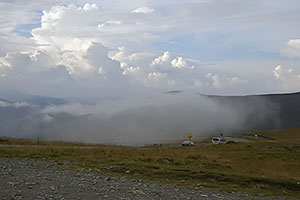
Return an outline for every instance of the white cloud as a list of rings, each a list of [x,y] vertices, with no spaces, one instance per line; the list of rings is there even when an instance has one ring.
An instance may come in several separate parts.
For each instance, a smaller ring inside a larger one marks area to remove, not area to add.
[[[163,55],[158,57],[153,60],[151,64],[152,66],[157,65],[162,65],[166,64],[170,62],[171,55],[170,52],[167,51],[163,53]]]
[[[86,53],[86,55],[82,58],[84,59],[88,62],[90,66],[92,66],[97,69],[101,69],[102,74],[104,74],[106,78],[108,78],[112,79],[116,81],[122,79],[122,70],[120,67],[120,63],[117,61],[113,60],[108,56],[109,50],[108,48],[104,46],[100,43],[93,43],[89,48]]]
[[[249,63],[255,67],[242,66],[234,70],[228,66],[222,66],[226,61],[226,56],[233,54],[229,51],[224,57],[225,62],[207,66],[200,62],[194,60],[206,59],[213,63],[213,59],[219,59],[220,54],[216,50],[216,55],[209,55],[209,51],[221,45],[220,52],[224,51],[222,44],[227,48],[240,50],[243,57],[245,52],[244,47],[248,48],[247,40],[251,37],[251,43],[250,48],[260,46],[255,41],[267,39],[266,35],[273,31],[265,30],[261,31],[260,25],[267,23],[275,24],[289,18],[292,25],[299,15],[287,6],[281,10],[280,3],[273,3],[269,1],[228,1],[222,2],[215,0],[188,0],[183,2],[178,0],[162,2],[146,0],[142,2],[135,0],[125,3],[119,0],[115,1],[102,1],[98,5],[93,3],[87,4],[80,0],[71,5],[68,0],[43,1],[43,3],[29,0],[27,5],[20,1],[8,1],[0,2],[0,8],[3,8],[0,17],[0,83],[2,87],[7,86],[34,88],[36,82],[46,84],[42,87],[57,89],[58,83],[69,89],[73,87],[73,93],[79,86],[93,89],[87,89],[92,94],[101,89],[107,93],[113,84],[118,90],[118,86],[130,87],[135,86],[141,88],[145,87],[182,89],[191,88],[199,88],[203,91],[216,91],[229,92],[243,87],[247,84],[247,88],[254,87],[251,82],[247,82],[248,72],[260,71],[259,67],[264,63]],[[281,51],[289,57],[300,57],[300,39],[294,39],[287,42],[286,48]],[[297,72],[275,69],[274,75],[276,79],[287,82],[288,74],[294,74],[291,79],[297,80]],[[296,26],[292,29],[281,29],[286,30],[292,30],[289,37],[279,32],[271,35],[279,35],[283,38],[289,38],[293,35],[298,35],[300,29]],[[27,29],[28,36],[24,37],[19,33],[20,29]],[[266,82],[273,78],[269,72],[273,64],[267,70]],[[240,33],[249,32],[250,37]],[[161,55],[156,54],[161,51],[163,47],[164,51]],[[276,45],[283,41],[276,40]],[[259,39],[253,35],[260,35]]]
[[[152,72],[154,73],[149,73],[148,76],[148,78],[156,80],[161,79],[167,78],[166,77],[166,75],[158,72]]]
[[[166,51],[160,56],[156,58],[152,61],[150,65],[152,68],[160,71],[163,72],[169,71],[173,69],[177,69],[188,68],[188,64],[187,64],[186,60],[181,57],[174,58],[171,54],[170,52]],[[189,68],[193,70],[193,66]]]
[[[91,10],[98,10],[98,8],[96,4],[92,4],[86,3],[82,9],[82,10],[86,11]],[[78,9],[81,10],[80,6]]]
[[[140,7],[132,11],[132,13],[136,13],[141,14],[139,13],[145,14],[149,14],[154,12],[154,9],[153,9],[146,7]]]
[[[133,75],[140,74],[140,69],[141,71],[140,67],[135,67],[137,68],[132,67],[128,67],[130,68],[126,68],[123,72],[123,75]]]
[[[125,69],[130,66],[143,65],[143,66],[148,64],[144,61],[151,57],[152,59],[153,55],[154,54],[147,52],[137,52],[131,53],[123,46],[118,48],[118,51],[110,51],[109,53],[109,57],[113,60],[119,61],[122,69]]]
[[[165,89],[172,88],[175,84],[175,80],[170,79],[167,74],[158,72],[153,72],[148,74],[146,79],[144,81],[145,85],[150,87],[167,88]]]
[[[40,45],[36,48],[44,52],[50,57],[54,66],[64,66],[70,75],[74,78],[85,78],[97,76],[107,78],[117,79],[121,77],[122,73],[118,62],[114,61],[110,58],[108,56],[109,49],[101,44],[101,38],[95,34],[99,21],[103,20],[103,13],[98,8],[96,4],[86,4],[82,7],[78,7],[72,4],[67,6],[54,6],[47,10],[44,10],[41,19],[41,27],[33,29],[32,32],[33,37],[31,39]],[[106,20],[104,24],[118,24],[117,21]]]
[[[288,90],[288,91],[299,90],[300,88],[300,74],[295,73],[293,69],[291,68],[286,69],[280,65],[279,65],[275,67],[273,71],[273,74],[276,79],[280,81],[281,89]]]
[[[59,65],[55,63],[51,57],[46,52],[38,51],[28,51],[30,52],[13,53],[9,53],[4,57],[0,59],[5,60],[6,66],[0,67],[0,73],[2,77],[2,81],[6,82],[8,84],[23,86],[29,84],[29,86],[33,82],[39,83],[41,82],[45,83],[45,82],[49,81],[53,83],[57,82],[58,83],[63,81],[68,81],[70,76],[65,67]],[[38,84],[34,85],[38,87]]]
[[[99,23],[97,27],[98,31],[105,31],[106,29],[110,29],[116,27],[117,27],[122,24],[122,21],[107,21],[105,22],[100,24]]]
[[[274,76],[278,79],[280,79],[282,72],[282,67],[279,65],[276,67],[275,68],[273,71]]]
[[[27,0],[25,4],[23,1],[1,1],[0,4],[1,13],[0,22],[0,32],[8,32],[14,30],[15,27],[19,24],[31,24],[38,23],[39,15],[39,13],[35,11],[44,9],[52,5],[62,2],[61,0],[47,0],[39,1],[31,0]]]
[[[11,65],[9,61],[8,62],[9,58],[8,59],[9,55],[10,54],[5,55],[4,57],[0,57],[0,68],[7,68],[11,67]]]
[[[197,79],[192,80],[194,81],[194,87],[199,88],[203,87],[203,83],[199,80]]]
[[[291,39],[293,40],[289,40],[286,44],[286,46],[283,50],[282,48],[282,53],[287,56],[290,57],[300,57],[300,39]]]
[[[206,73],[206,78],[211,79],[213,87],[217,88],[221,88],[220,78],[216,75],[214,75],[210,73],[208,73],[207,75]]]
[[[221,77],[217,75],[210,73],[205,74],[206,78],[210,79],[211,83],[214,88],[219,88],[217,89],[228,87],[240,87],[240,86],[245,84],[247,81],[241,79],[237,77],[231,77],[223,76]],[[208,84],[210,84],[209,82]]]
[[[234,87],[238,86],[243,85],[248,81],[243,80],[238,77],[226,77],[227,80],[231,86],[236,86]]]
[[[120,62],[124,73],[122,74],[132,79],[129,81],[137,80],[136,84],[140,83],[147,87],[160,88],[190,88],[213,89],[236,88],[240,86],[245,85],[246,81],[239,78],[235,76],[231,77],[224,75],[220,76],[212,73],[207,73],[203,78],[203,73],[206,73],[200,69],[193,66],[190,67],[185,59],[181,57],[175,57],[168,51],[166,51],[161,55],[155,58],[153,55],[146,53],[129,53],[124,47],[120,47],[119,51],[111,52],[109,57]],[[146,58],[153,58],[147,68],[147,62],[141,62],[137,64],[136,60],[142,61]]]
[[[180,57],[173,59],[171,62],[172,66],[176,68],[186,68],[187,67],[187,63],[186,62],[182,57]]]
[[[27,107],[32,106],[27,102],[23,101],[19,102],[11,102],[1,101],[0,99],[0,107],[15,107],[13,108]]]

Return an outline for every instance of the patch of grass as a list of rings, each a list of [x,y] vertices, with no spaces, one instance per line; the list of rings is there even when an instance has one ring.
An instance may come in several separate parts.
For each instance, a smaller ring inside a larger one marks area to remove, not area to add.
[[[293,129],[276,130],[263,132],[259,132],[258,135],[260,135],[264,137],[273,139],[277,141],[277,142],[293,144],[300,144],[300,128],[291,128]]]

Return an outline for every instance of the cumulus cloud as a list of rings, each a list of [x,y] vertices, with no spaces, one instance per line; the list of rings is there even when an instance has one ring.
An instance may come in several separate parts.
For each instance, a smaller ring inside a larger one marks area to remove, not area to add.
[[[132,11],[132,13],[138,13],[147,14],[155,12],[153,11],[155,10],[147,7],[141,7],[139,8],[138,8]]]
[[[40,15],[36,12],[32,12],[35,10],[42,10],[54,4],[57,4],[61,2],[61,0],[46,0],[42,2],[32,0],[28,0],[25,5],[23,2],[19,1],[1,1],[0,4],[1,13],[0,24],[0,33],[4,34],[4,33],[8,34],[9,32],[14,30],[18,25],[23,24],[34,24],[39,23],[38,19]]]
[[[217,88],[234,87],[236,87],[244,84],[246,81],[241,79],[237,77],[226,77],[228,76],[221,77],[217,75],[215,75],[211,73],[208,73],[204,76],[206,76],[206,78],[210,79],[211,83],[207,83],[209,84],[213,84],[211,85],[215,88]]]
[[[199,80],[197,79],[193,79],[194,85],[194,87],[199,88],[203,87],[203,83]]]
[[[145,44],[145,42],[150,41],[156,37],[154,33],[150,32],[154,30],[158,31],[161,29],[159,24],[155,25],[156,21],[151,18],[146,16],[137,18],[133,13],[129,12],[125,13],[106,11],[98,8],[97,4],[86,4],[81,7],[73,4],[68,5],[60,5],[54,6],[49,9],[43,10],[43,14],[41,18],[41,27],[33,29],[31,32],[35,41],[39,44],[53,48],[65,50],[86,50],[91,42],[103,43],[106,46],[114,47],[121,46],[136,46]]]
[[[126,68],[123,72],[123,75],[133,76],[137,77],[135,78],[138,79],[142,76],[138,75],[142,72],[141,71],[140,67],[130,67]]]
[[[281,84],[281,88],[285,90],[291,91],[300,89],[300,74],[298,74],[291,68],[285,68],[280,65],[279,65],[274,68],[273,73],[274,77],[278,80],[279,80]]]
[[[18,1],[0,3],[2,7],[12,8],[15,16],[18,11],[22,17],[18,20],[4,8],[1,16],[7,14],[9,19],[1,18],[0,43],[0,83],[2,87],[15,88],[27,91],[60,95],[66,93],[71,94],[75,91],[80,94],[90,93],[100,95],[99,91],[106,92],[113,92],[112,88],[124,87],[124,94],[128,91],[141,90],[150,88],[167,89],[198,89],[202,91],[211,93],[222,90],[232,92],[239,86],[243,87],[248,82],[240,77],[240,71],[219,71],[218,67],[223,68],[222,63],[212,69],[202,65],[197,59],[210,59],[208,55],[202,53],[216,45],[205,44],[205,40],[217,42],[219,44],[229,44],[223,38],[228,36],[228,30],[222,25],[235,24],[252,24],[250,23],[239,23],[246,20],[255,21],[255,17],[261,18],[262,6],[269,8],[269,3],[261,4],[257,1],[246,2],[230,1],[226,3],[217,1],[199,1],[191,0],[183,2],[177,1],[158,2],[148,1],[139,2],[134,0],[125,5],[118,0],[114,2],[86,3],[79,1],[71,4],[67,1],[45,1],[45,5],[29,0],[27,5],[22,4]],[[287,43],[286,55],[297,57],[299,39],[294,39]],[[189,48],[190,41],[200,48]],[[207,32],[209,28],[209,37],[202,33]],[[162,45],[165,51],[160,55]],[[21,30],[26,29],[26,37]],[[34,83],[40,83],[41,89]],[[167,4],[169,10],[164,10]],[[54,90],[60,90],[57,94]]]
[[[169,71],[173,69],[178,69],[187,68],[189,67],[186,60],[184,58],[180,57],[173,57],[169,51],[165,51],[162,55],[156,58],[151,62],[150,66],[154,69],[160,70],[160,71],[164,72]],[[194,67],[192,66],[189,68],[191,69]]]
[[[175,83],[181,82],[181,86],[185,81],[182,79],[190,79],[186,74],[182,72],[177,72],[173,70],[180,69],[184,69],[188,70],[192,69],[182,57],[174,58],[173,57],[170,52],[166,51],[162,55],[155,58],[154,54],[146,52],[138,52],[130,53],[123,47],[119,47],[119,51],[110,51],[110,58],[119,61],[122,69],[124,69],[123,75],[129,76],[133,78],[143,85],[147,87],[151,87],[160,88],[158,87],[167,88],[171,88],[179,85]]]
[[[152,66],[157,65],[164,65],[169,63],[170,61],[171,56],[170,52],[167,51],[163,53],[164,54],[154,59],[151,64]]]
[[[93,18],[102,15],[95,4],[86,4],[82,7],[76,7],[75,5],[63,6],[56,6],[52,7],[48,10],[43,11],[41,19],[41,27],[32,30],[33,37],[31,39],[39,45],[35,50],[29,50],[18,53],[8,53],[0,59],[1,76],[8,76],[8,72],[20,75],[27,76],[34,73],[52,71],[58,68],[65,68],[67,74],[76,79],[99,77],[100,78],[108,78],[112,80],[122,79],[122,71],[118,62],[114,61],[108,56],[109,48],[105,47],[99,40],[99,38],[92,35],[82,34],[81,27],[90,33],[92,26],[96,27],[96,23],[91,25],[86,22]]]
[[[168,89],[172,88],[175,84],[175,80],[174,80],[165,73],[156,72],[152,72],[150,73],[149,73],[144,81],[145,85],[151,87],[164,88]]]
[[[182,57],[180,57],[173,59],[171,62],[172,66],[176,68],[186,68],[187,67],[187,63],[186,62]]]
[[[9,61],[9,54],[5,55],[4,57],[0,57],[0,70],[4,70],[6,68],[10,68],[11,66],[11,65]]]
[[[218,76],[216,75],[214,75],[210,73],[206,74],[206,77],[210,79],[211,79],[213,87],[218,88],[222,87],[221,86],[220,80]]]
[[[1,72],[5,72],[7,76],[8,79],[17,80],[19,80],[31,78],[36,75],[40,75],[47,71],[51,72],[50,71],[54,72],[55,68],[54,63],[50,56],[46,53],[41,51],[35,51],[25,52],[7,53],[6,56],[2,57],[0,62],[0,74]]]
[[[149,62],[147,60],[152,58],[153,57],[153,53],[147,52],[128,52],[128,51],[123,45],[122,47],[118,47],[118,50],[116,51],[110,51],[109,53],[109,57],[113,60],[119,61],[122,69],[126,69],[127,67],[131,67],[139,65],[141,65],[143,66]]]
[[[289,40],[286,44],[286,46],[283,50],[282,48],[282,53],[287,56],[290,57],[300,57],[300,39],[291,39],[293,40]]]
[[[48,10],[43,11],[43,15],[41,19],[41,27],[32,30],[33,40],[40,45],[38,48],[48,53],[56,65],[65,66],[69,74],[76,78],[82,78],[91,77],[99,75],[105,76],[114,71],[118,77],[121,72],[117,72],[117,67],[118,63],[113,62],[108,56],[109,49],[103,46],[99,38],[94,33],[97,26],[96,20],[93,18],[98,18],[102,17],[102,13],[98,9],[97,4],[86,4],[82,7],[78,7],[74,5],[64,6],[55,6]]]
[[[245,84],[247,82],[237,77],[231,77],[224,75],[222,77],[208,73],[204,76],[205,71],[190,64],[198,64],[199,62],[181,57],[174,57],[171,52],[165,51],[162,55],[156,56],[150,53],[142,52],[129,53],[124,47],[119,47],[119,51],[111,51],[109,55],[114,60],[119,61],[122,69],[124,70],[123,75],[129,76],[137,81],[147,87],[164,88],[212,88],[218,88],[216,89],[235,87]],[[150,59],[151,61],[147,63]]]
[[[87,52],[85,56],[84,55],[84,59],[87,59],[90,65],[96,67],[96,70],[98,67],[98,73],[105,75],[106,78],[110,78],[114,80],[114,81],[121,80],[122,78],[122,70],[120,67],[120,63],[111,59],[108,55],[109,52],[107,47],[104,46],[100,43],[93,43],[87,50]]]

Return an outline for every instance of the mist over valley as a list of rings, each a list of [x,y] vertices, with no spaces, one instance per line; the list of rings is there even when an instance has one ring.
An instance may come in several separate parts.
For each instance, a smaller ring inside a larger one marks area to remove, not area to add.
[[[250,132],[299,127],[298,104],[300,97],[300,93],[242,96],[214,96],[204,95],[192,92],[176,91],[171,91],[147,98],[115,100],[103,100],[97,103],[79,103],[75,101],[46,97],[29,99],[16,102],[0,100],[0,136],[4,136],[34,139],[74,141],[78,142],[125,145],[142,145],[154,143],[165,143],[172,142],[185,137],[187,133],[191,132],[195,138],[200,137],[208,137],[222,133],[226,135],[239,135]]]

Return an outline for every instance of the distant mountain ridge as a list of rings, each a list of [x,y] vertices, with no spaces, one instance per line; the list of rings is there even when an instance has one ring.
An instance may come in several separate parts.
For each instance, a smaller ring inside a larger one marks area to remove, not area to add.
[[[259,102],[263,102],[266,104],[266,108],[270,109],[274,109],[274,116],[278,117],[279,121],[276,127],[272,123],[266,122],[263,126],[262,124],[257,127],[257,129],[277,129],[296,128],[300,128],[300,92],[295,92],[291,93],[285,93],[263,94],[259,94],[239,96],[231,96],[213,95],[209,95],[198,93],[201,96],[203,96],[219,103],[226,106],[230,105],[234,107],[245,107],[249,104],[254,104]],[[163,95],[173,95],[174,97],[179,94],[183,93],[185,91],[175,90],[173,91],[168,91],[163,93]],[[251,118],[248,122],[251,123]]]
[[[4,100],[5,99],[0,99],[0,102],[9,103],[14,103],[12,101]]]
[[[1,100],[12,103],[15,102],[22,102],[20,101],[26,102],[30,104],[32,104],[36,106],[43,107],[52,104],[56,105],[68,103],[69,101],[63,98],[52,97],[46,96],[35,95],[22,92],[18,91],[1,91],[0,94],[0,100]]]
[[[280,120],[280,124],[278,128],[282,129],[291,128],[300,128],[300,92],[294,92],[294,93],[272,94],[249,95],[245,96],[224,96],[206,95],[207,97],[220,102],[223,103],[227,103],[231,102],[233,104],[237,104],[242,102],[246,103],[247,102],[255,101],[257,99],[264,100],[262,101],[268,102],[274,105],[274,109],[279,109],[277,110]]]

